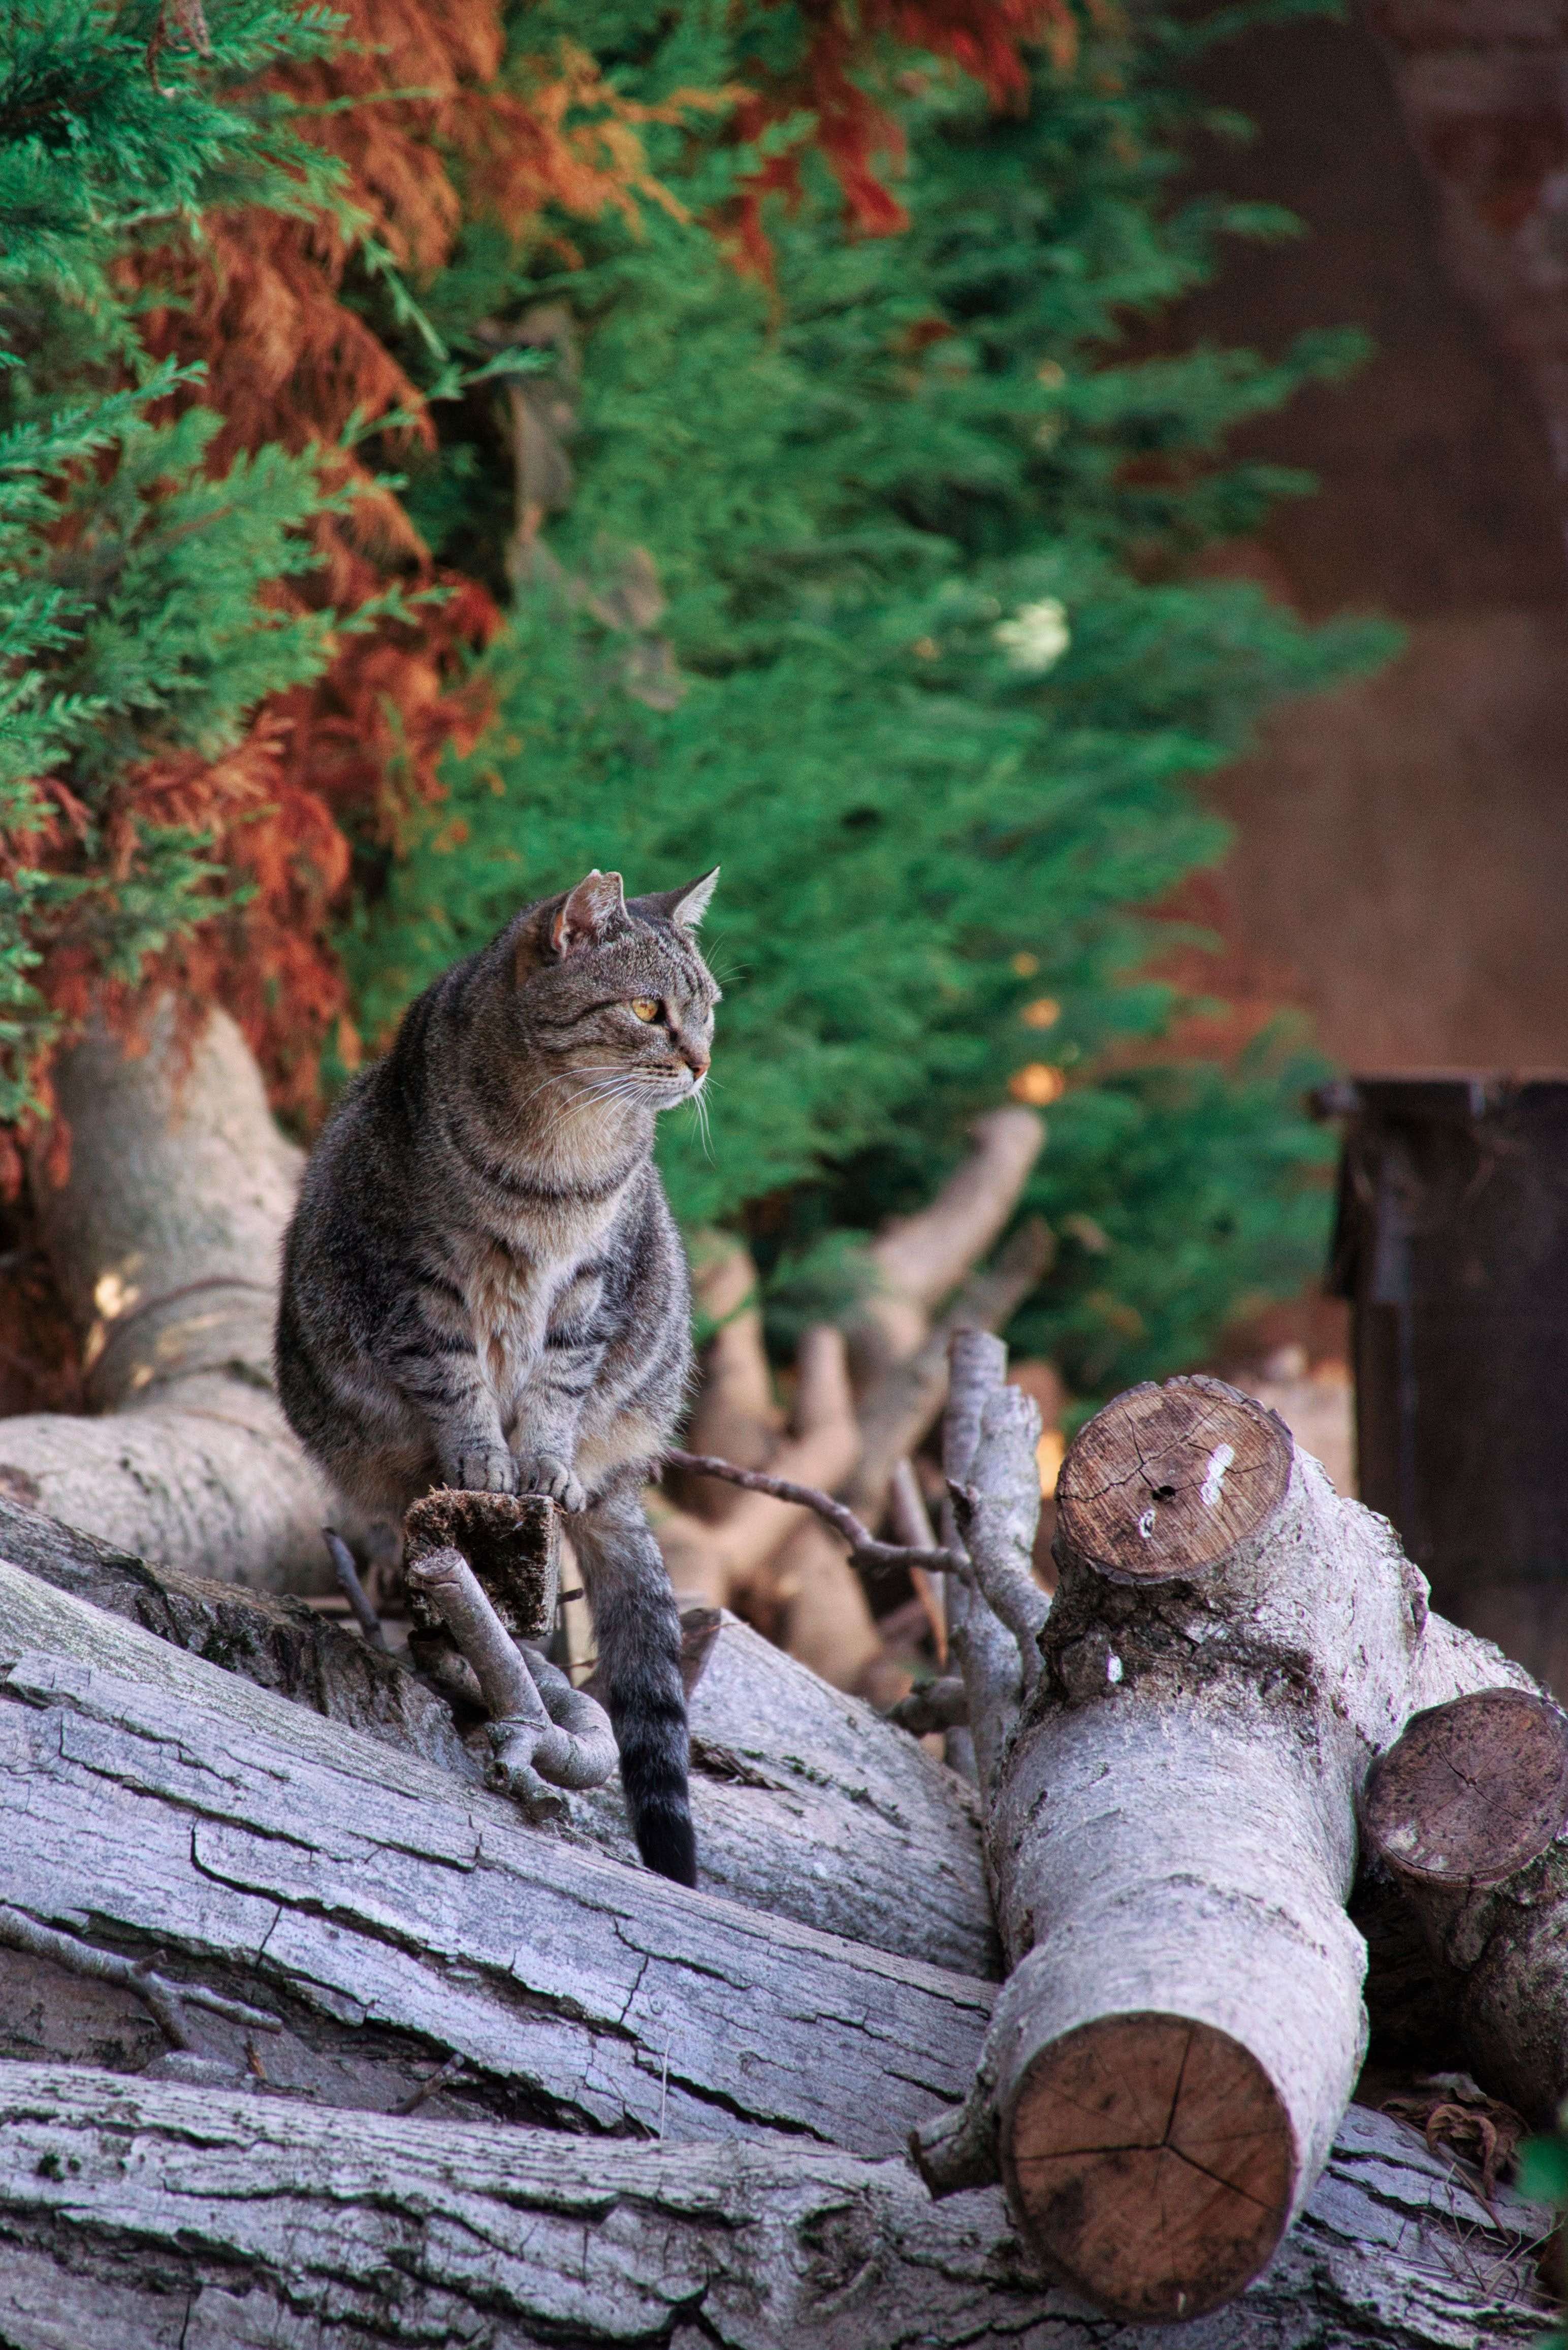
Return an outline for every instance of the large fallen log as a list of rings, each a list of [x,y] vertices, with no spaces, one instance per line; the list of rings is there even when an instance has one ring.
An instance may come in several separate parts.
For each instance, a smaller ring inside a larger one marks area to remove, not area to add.
[[[98,1417],[26,1413],[0,1423],[0,1489],[112,1544],[182,1568],[272,1588],[327,1587],[319,1529],[327,1506],[323,1485],[286,1424],[273,1391],[271,1357],[277,1254],[302,1157],[280,1134],[268,1111],[259,1071],[236,1025],[219,1011],[186,1045],[166,1001],[152,1021],[149,1050],[136,1055],[96,1028],[60,1062],[56,1090],[73,1139],[69,1179],[58,1191],[38,1183],[39,1217],[56,1274],[85,1336],[88,1397]]]
[[[0,1498],[0,1560],[146,1630],[159,1639],[329,1718],[425,1759],[462,1780],[478,1783],[483,1761],[464,1744],[447,1699],[400,1663],[299,1599],[246,1589],[157,1565],[42,1513]]]
[[[1091,1420],[1070,1450],[1058,1489],[1059,1588],[1031,1672],[1012,1642],[1023,1707],[1012,1714],[1006,1674],[966,1672],[1003,1950],[1011,1963],[971,2105],[920,2131],[918,2158],[939,2191],[978,2182],[999,2164],[1026,2238],[1109,2312],[1141,2321],[1188,2317],[1229,2299],[1262,2268],[1314,2183],[1365,2050],[1364,1946],[1344,1913],[1355,1869],[1355,1799],[1374,1754],[1397,1736],[1416,1690],[1439,1671],[1487,1669],[1486,1647],[1428,1623],[1424,1586],[1381,1520],[1340,1497],[1271,1414],[1218,1381],[1191,1379],[1133,1389]],[[993,1627],[1012,1612],[1035,1464],[993,1347],[954,1348],[955,1422],[979,1421],[967,1532]]]
[[[690,1702],[693,1739],[691,1794],[703,1887],[737,1902],[933,1965],[988,1977],[998,1971],[998,1946],[985,1884],[973,1792],[857,1700],[841,1695],[732,1617],[726,1617]],[[150,1565],[38,1513],[0,1500],[0,1559],[255,1684],[433,1764],[467,1785],[482,1783],[486,1752],[465,1742],[445,1695],[302,1602],[182,1575]],[[563,1831],[634,1866],[637,1861],[618,1784],[572,1798]],[[108,1629],[80,1617],[57,1623],[52,1639],[130,1679],[142,1669],[143,1650],[114,1647]],[[7,1620],[0,1585],[0,1634]]]
[[[172,2350],[220,2344],[229,2350],[481,2343],[494,2350],[540,2345],[724,2345],[743,2350],[1103,2350],[1106,2324],[1033,2273],[993,2191],[933,2206],[903,2165],[784,2145],[604,2144],[525,2128],[323,2112],[295,2101],[42,2066],[0,2066],[0,2333],[13,2350]],[[1535,2342],[1545,2320],[1526,2251],[1542,2216],[1502,2193],[1490,2210],[1405,2126],[1353,2110],[1314,2199],[1271,2270],[1225,2317],[1181,2329],[1181,2350],[1468,2350]]]
[[[461,2059],[466,2107],[612,2135],[796,2133],[873,2155],[891,2151],[921,2112],[961,2095],[975,2063],[991,1995],[986,1985],[698,1894],[520,1825],[504,1799],[455,1786],[430,1764],[311,1713],[0,1565],[0,1795],[7,1819],[5,1903],[26,1921],[155,1964],[161,1976],[272,2012],[281,2028],[265,2047],[269,2079],[346,2105],[387,2107],[415,2093],[434,2059]],[[13,1950],[0,1966],[0,2020],[17,2053],[67,2055],[88,2033],[145,2059],[147,2022],[134,1991]],[[208,2041],[215,2058],[245,2063],[244,2027],[214,2016]]]

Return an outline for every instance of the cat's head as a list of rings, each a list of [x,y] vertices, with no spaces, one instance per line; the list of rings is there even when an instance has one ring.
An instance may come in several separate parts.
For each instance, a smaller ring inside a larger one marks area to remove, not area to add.
[[[620,874],[592,871],[568,893],[528,910],[507,935],[512,947],[517,1001],[534,1054],[578,1077],[587,1089],[657,1110],[673,1106],[699,1092],[710,1065],[718,987],[702,959],[695,936],[716,884],[718,868],[681,889],[626,900]]]

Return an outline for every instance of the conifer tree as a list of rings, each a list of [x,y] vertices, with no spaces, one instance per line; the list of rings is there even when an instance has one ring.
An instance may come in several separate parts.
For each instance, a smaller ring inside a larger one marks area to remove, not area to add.
[[[266,797],[277,743],[258,706],[323,666],[329,621],[278,600],[278,586],[315,560],[304,527],[329,503],[314,456],[267,447],[214,470],[207,457],[222,420],[192,400],[196,374],[146,354],[123,265],[138,246],[170,238],[217,201],[312,212],[331,199],[334,176],[255,83],[279,57],[321,51],[334,36],[325,13],[244,0],[209,34],[200,14],[53,0],[7,17],[0,88],[0,1118],[25,1126],[47,1105],[48,1049],[96,992],[132,989],[152,959],[234,889],[223,841]]]
[[[741,1219],[771,1264],[778,1304],[832,1295],[854,1272],[845,1237],[927,1194],[957,1149],[966,1114],[1012,1092],[1055,1107],[1033,1198],[1059,1229],[1058,1266],[1015,1335],[1058,1354],[1089,1390],[1189,1361],[1246,1292],[1294,1287],[1321,1242],[1320,1147],[1297,1107],[1306,1066],[1269,1038],[1238,1068],[1159,1066],[1172,992],[1137,977],[1159,933],[1140,910],[1223,845],[1190,783],[1241,745],[1259,710],[1378,655],[1387,638],[1363,626],[1306,631],[1250,587],[1194,582],[1187,560],[1205,541],[1246,528],[1295,479],[1221,460],[1228,429],[1354,356],[1331,335],[1273,361],[1208,350],[1137,365],[1117,358],[1121,326],[1206,275],[1225,230],[1278,230],[1277,218],[1169,203],[1180,36],[1173,22],[1140,14],[1135,37],[1088,17],[1074,54],[1037,57],[1027,107],[1000,115],[975,79],[897,46],[867,56],[860,78],[901,148],[894,234],[866,236],[826,161],[789,123],[748,147],[732,118],[702,113],[646,137],[673,206],[576,231],[571,265],[473,224],[424,302],[454,348],[531,348],[552,372],[448,411],[439,460],[413,474],[406,498],[430,540],[513,604],[484,669],[497,716],[406,856],[384,866],[349,951],[371,1028],[521,900],[595,863],[651,888],[723,863],[710,932],[730,983],[710,1154],[697,1133],[671,1137],[669,1174],[687,1220]],[[570,19],[618,87],[655,106],[680,87],[783,86],[808,21],[782,8],[733,18],[619,6]],[[791,138],[789,187],[749,213],[774,136]],[[765,276],[736,266],[724,223],[764,234]],[[534,44],[547,9],[520,20]]]

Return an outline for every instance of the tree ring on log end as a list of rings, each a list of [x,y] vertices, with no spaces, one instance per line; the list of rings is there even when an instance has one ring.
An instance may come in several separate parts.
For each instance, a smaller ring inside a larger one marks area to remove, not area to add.
[[[1158,2323],[1194,2318],[1231,2299],[1261,2272],[1277,2248],[1292,2210],[1297,2173],[1294,2132],[1272,2083],[1251,2051],[1213,2026],[1173,2014],[1138,2012],[1100,2018],[1064,2035],[1033,2057],[1002,2124],[1003,2174],[1023,2232],[1097,2306],[1126,2322]]]
[[[1282,1422],[1254,1400],[1216,1379],[1190,1376],[1158,1386],[1147,1382],[1115,1399],[1081,1430],[1066,1454],[1057,1484],[1058,1537],[1067,1552],[1115,1582],[1139,1584],[1203,1576],[1242,1540],[1262,1529],[1279,1508],[1289,1482],[1294,1447]]]
[[[1568,1823],[1568,1718],[1545,1700],[1510,1688],[1474,1692],[1417,1713],[1371,1770],[1362,1801],[1363,1824],[1368,1841],[1396,1874],[1422,1883],[1479,1887],[1501,1883],[1545,1852]]]
[[[558,1517],[554,1504],[547,1497],[439,1488],[412,1504],[404,1521],[404,1558],[409,1565],[442,1548],[456,1548],[468,1562],[508,1632],[520,1640],[539,1641],[547,1636],[554,1622],[558,1582]],[[429,1636],[444,1637],[444,1627],[430,1601],[411,1585],[407,1588],[410,1617],[416,1628]]]

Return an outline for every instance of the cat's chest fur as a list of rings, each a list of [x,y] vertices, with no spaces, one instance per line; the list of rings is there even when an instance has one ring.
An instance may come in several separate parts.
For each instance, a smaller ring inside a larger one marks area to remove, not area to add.
[[[576,1285],[584,1266],[592,1263],[618,1210],[618,1200],[487,1220],[485,1228],[454,1233],[450,1248],[451,1268],[466,1303],[470,1333],[490,1385],[503,1401],[514,1396],[543,1353],[553,1306]]]

